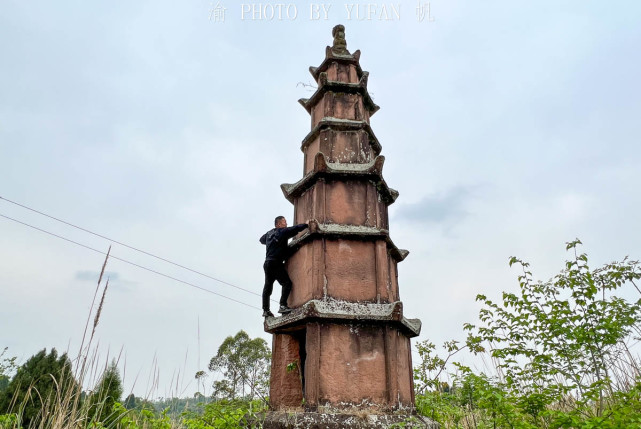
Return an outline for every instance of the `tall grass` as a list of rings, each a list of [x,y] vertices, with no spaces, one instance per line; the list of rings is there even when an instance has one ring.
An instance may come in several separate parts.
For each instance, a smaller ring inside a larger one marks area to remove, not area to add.
[[[77,354],[71,361],[71,367],[58,374],[46,374],[54,386],[47,395],[40,386],[42,380],[35,380],[28,386],[20,386],[18,390],[26,390],[26,394],[20,400],[17,394],[12,397],[8,410],[1,410],[0,413],[7,411],[9,413],[0,415],[0,429],[50,429],[122,427],[121,420],[127,423],[126,427],[134,427],[145,428],[155,426],[149,417],[132,416],[127,420],[127,415],[132,413],[120,406],[113,406],[113,400],[108,401],[103,398],[96,398],[95,392],[108,367],[109,357],[102,365],[98,353],[98,346],[94,344],[96,331],[100,321],[109,285],[109,279],[103,284],[111,248],[110,246],[103,262]],[[34,404],[39,407],[37,415],[30,419],[25,419],[25,408]],[[179,426],[168,421],[163,427],[170,428]],[[100,421],[97,416],[108,416]],[[119,362],[120,353],[114,361]],[[112,398],[119,402],[121,398]],[[97,308],[96,303],[100,296]]]
[[[85,326],[79,350],[76,357],[72,361],[75,370],[65,368],[60,374],[47,374],[53,383],[53,388],[47,393],[38,387],[41,380],[33,380],[29,386],[18,386],[18,391],[26,388],[26,393],[20,402],[17,393],[12,399],[8,410],[11,417],[5,416],[1,423],[3,428],[58,429],[74,427],[86,427],[91,420],[91,411],[88,406],[83,389],[87,377],[97,365],[97,353],[91,351],[95,332],[98,325],[108,286],[108,279],[105,285],[97,311],[93,311],[97,295],[101,288],[102,281],[109,257],[110,247],[101,269],[90,311]],[[40,405],[40,409],[35,417],[26,422],[24,412],[29,404]],[[91,333],[87,339],[87,334],[91,326]],[[92,323],[90,318],[94,316]]]
[[[128,410],[121,402],[122,392],[116,394],[117,398],[106,398],[99,393],[109,389],[110,356],[103,359],[99,356],[96,332],[99,326],[109,288],[109,278],[105,279],[111,248],[110,246],[103,262],[82,333],[81,341],[76,354],[70,359],[64,354],[65,369],[59,373],[50,373],[30,382],[29,386],[11,386],[16,392],[11,399],[8,409],[0,409],[0,429],[103,429],[116,428],[139,429],[181,429],[236,428],[245,427],[246,416],[250,416],[255,427],[261,425],[258,415],[266,409],[265,404],[250,400],[222,401],[212,401],[199,397],[192,401],[176,400],[175,395],[183,396],[187,387],[182,388],[187,358],[186,354],[182,370],[175,371],[171,378],[171,397],[156,403],[165,409],[159,413],[155,410],[154,404],[146,399],[135,398],[135,406]],[[146,387],[148,399],[158,390],[160,372],[155,354]],[[122,354],[122,349],[110,363],[117,366]],[[49,356],[43,351],[45,357],[54,355],[53,350]],[[202,404],[200,410],[194,403]],[[136,374],[134,385],[139,380]],[[51,389],[43,380],[52,385]],[[36,359],[32,362],[43,362]]]

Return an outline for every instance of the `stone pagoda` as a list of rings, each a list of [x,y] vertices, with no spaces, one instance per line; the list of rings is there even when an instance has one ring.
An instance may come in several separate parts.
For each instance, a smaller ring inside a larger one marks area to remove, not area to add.
[[[380,144],[370,126],[370,117],[379,109],[367,91],[368,72],[362,70],[359,63],[360,51],[348,52],[343,25],[333,28],[333,47],[327,47],[325,59],[319,67],[311,67],[310,71],[318,86],[311,98],[298,100],[311,116],[311,130],[301,143],[304,156],[303,178],[296,183],[280,185],[284,195],[294,206],[294,223],[304,223],[313,218],[311,226],[291,242],[293,254],[287,262],[287,269],[294,286],[287,305],[294,309],[289,315],[265,319],[265,331],[273,335],[270,398],[272,409],[264,424],[264,428],[307,427],[321,428],[368,427],[384,427],[407,420],[415,410],[410,339],[419,335],[421,324],[419,319],[405,319],[399,293],[397,266],[410,252],[396,247],[389,235],[388,208],[399,194],[389,187],[382,176],[383,158]],[[413,416],[414,423],[405,427],[438,427],[434,424]]]

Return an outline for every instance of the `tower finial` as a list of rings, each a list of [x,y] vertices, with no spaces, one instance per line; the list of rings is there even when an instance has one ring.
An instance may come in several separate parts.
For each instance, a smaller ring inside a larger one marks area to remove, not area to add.
[[[345,27],[339,24],[334,27],[332,31],[332,34],[334,38],[333,42],[332,51],[337,54],[349,54],[345,37]]]

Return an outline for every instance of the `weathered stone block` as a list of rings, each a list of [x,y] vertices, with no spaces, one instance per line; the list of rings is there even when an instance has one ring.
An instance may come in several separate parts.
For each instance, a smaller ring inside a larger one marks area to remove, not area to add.
[[[287,264],[287,269],[294,286],[289,298],[289,307],[296,308],[313,299],[322,299],[324,293],[323,286],[325,281],[324,276],[324,251],[322,241],[318,240],[303,245],[290,259]]]
[[[357,71],[356,67],[352,64],[345,64],[333,63],[326,69],[328,80],[337,81],[347,83],[358,83],[360,78]]]
[[[361,94],[355,93],[342,93],[326,92],[323,97],[311,110],[312,128],[316,126],[322,118],[329,117],[333,118],[369,122],[370,118],[369,111],[365,108]]]
[[[335,299],[356,302],[375,302],[377,298],[376,287],[375,244],[371,242],[359,242],[340,239],[336,240],[326,240],[326,259],[327,296]]]
[[[373,327],[355,324],[341,325],[323,324],[321,330],[320,379],[320,387],[319,404],[330,404],[337,407],[343,404],[387,404],[386,386],[385,341],[380,329]]]
[[[320,179],[313,186],[296,199],[295,223],[303,223],[313,218],[320,223],[332,223],[346,225],[356,225],[369,226],[384,229],[388,228],[387,204],[380,199],[375,183],[365,179],[327,180]]]
[[[367,302],[386,303],[399,301],[396,271],[397,262],[390,255],[387,244],[384,240],[359,241],[339,238],[319,238],[303,243],[287,262],[286,268],[294,286],[287,303],[291,307],[296,309],[312,299],[333,299],[351,302]]]
[[[366,411],[349,413],[294,412],[271,412],[266,414],[265,419],[261,422],[263,429],[382,429],[394,427],[410,429],[439,429],[438,423],[417,415],[407,414],[383,414],[367,413]]]

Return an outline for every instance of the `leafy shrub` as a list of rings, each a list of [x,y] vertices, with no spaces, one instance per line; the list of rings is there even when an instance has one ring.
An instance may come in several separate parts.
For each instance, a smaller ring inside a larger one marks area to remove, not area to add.
[[[189,429],[204,429],[208,428],[235,429],[251,427],[260,427],[260,413],[266,411],[266,406],[264,402],[260,401],[241,400],[237,399],[235,400],[221,400],[210,403],[206,405],[202,416],[190,416],[186,415],[183,421],[183,425]]]
[[[469,334],[463,346],[453,340],[444,345],[448,357],[438,357],[434,344],[427,342],[419,343],[418,350],[422,360],[414,371],[418,389],[417,407],[420,412],[442,423],[445,427],[506,428],[626,428],[641,427],[641,372],[641,362],[630,352],[629,343],[639,339],[641,316],[641,300],[626,300],[620,293],[624,288],[641,293],[636,283],[641,277],[641,268],[638,262],[626,258],[620,262],[613,262],[595,270],[589,268],[587,255],[577,251],[580,240],[567,243],[566,249],[574,253],[573,258],[565,263],[563,271],[547,282],[534,281],[528,264],[514,257],[510,258],[510,265],[520,265],[523,272],[519,277],[520,293],[503,293],[502,302],[497,304],[483,295],[478,295],[477,300],[483,303],[478,325],[467,324],[463,327]],[[457,363],[453,386],[446,393],[439,378],[452,357],[464,348],[476,354],[487,353],[496,367],[493,375],[476,374],[469,368]]]

